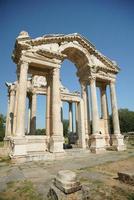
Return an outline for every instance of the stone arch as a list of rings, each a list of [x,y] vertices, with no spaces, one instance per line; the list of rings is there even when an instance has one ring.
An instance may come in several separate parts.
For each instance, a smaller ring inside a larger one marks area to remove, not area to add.
[[[61,44],[61,46],[59,48],[59,52],[66,55],[67,56],[67,60],[68,59],[75,64],[77,68],[81,68],[83,66],[87,65],[90,61],[90,55],[88,51],[84,48],[76,41],[72,42],[70,42],[66,43],[68,42]]]

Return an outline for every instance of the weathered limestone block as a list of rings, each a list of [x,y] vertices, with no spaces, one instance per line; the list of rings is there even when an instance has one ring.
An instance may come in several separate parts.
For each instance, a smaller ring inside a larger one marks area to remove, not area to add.
[[[119,180],[130,185],[133,185],[134,187],[134,172],[118,172],[118,176]]]
[[[57,175],[52,184],[48,194],[48,199],[55,200],[88,200],[89,198],[89,189],[83,187],[77,179],[76,173],[73,172],[69,170],[61,170],[63,171],[59,171]]]
[[[26,138],[24,137],[12,137],[10,141],[11,148],[10,157],[12,158],[16,158],[18,155],[18,159],[20,157],[23,157],[27,155],[26,142]]]
[[[124,143],[124,136],[120,134],[113,134],[112,137],[112,146],[114,150],[118,151],[122,151],[126,150],[126,147]]]
[[[99,134],[92,134],[90,138],[91,140],[91,144],[90,149],[92,153],[100,153],[105,151],[105,141],[103,135]]]

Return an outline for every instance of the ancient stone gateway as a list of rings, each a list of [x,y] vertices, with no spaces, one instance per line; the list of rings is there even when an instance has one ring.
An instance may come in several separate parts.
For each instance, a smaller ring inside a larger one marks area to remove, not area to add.
[[[17,81],[13,83],[7,84],[9,96],[5,141],[10,143],[10,148],[9,152],[12,158],[27,158],[34,153],[42,152],[42,155],[49,157],[50,152],[55,153],[65,153],[63,146],[64,141],[62,120],[61,113],[62,101],[67,101],[69,104],[69,125],[70,133],[72,130],[72,102],[74,102],[76,106],[76,131],[78,135],[78,147],[84,149],[88,149],[92,152],[96,152],[105,151],[110,145],[116,150],[124,150],[125,148],[122,135],[120,133],[116,95],[115,87],[116,75],[119,71],[117,64],[101,54],[91,43],[82,36],[78,34],[60,35],[47,35],[34,39],[30,38],[27,32],[22,31],[16,40],[15,47],[13,53],[13,60],[17,65]],[[64,59],[68,59],[76,65],[77,73],[81,87],[81,95],[78,93],[71,93],[68,89],[64,88],[60,82],[60,67]],[[38,94],[43,94],[47,96],[46,117],[46,135],[42,136],[35,136],[36,124],[36,98]],[[113,119],[113,134],[110,133],[109,124],[109,119],[107,99],[106,88],[110,87],[112,113]],[[27,133],[25,133],[26,98],[27,96],[29,100],[29,123]],[[102,117],[99,118],[97,100],[96,87],[100,87],[101,101],[101,109]],[[90,88],[90,100],[89,97],[87,87]]]

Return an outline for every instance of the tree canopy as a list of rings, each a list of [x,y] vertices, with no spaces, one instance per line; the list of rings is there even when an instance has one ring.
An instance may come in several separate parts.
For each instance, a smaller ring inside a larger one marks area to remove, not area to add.
[[[5,125],[6,119],[4,115],[2,114],[0,114],[0,140],[1,142],[4,138],[5,134]]]
[[[120,126],[121,132],[134,132],[134,111],[131,111],[126,108],[127,109],[119,109],[119,116]]]

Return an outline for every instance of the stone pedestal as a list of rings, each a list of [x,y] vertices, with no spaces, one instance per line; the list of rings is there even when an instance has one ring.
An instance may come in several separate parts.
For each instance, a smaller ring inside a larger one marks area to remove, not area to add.
[[[92,153],[100,153],[105,151],[105,141],[103,135],[99,134],[93,134],[92,136],[91,134],[90,141],[91,139],[91,144],[90,149]]]
[[[106,148],[110,146],[110,138],[109,134],[105,134],[105,142]]]
[[[66,194],[69,194],[77,191],[81,189],[81,186],[79,181],[77,181],[76,174],[73,172],[69,170],[62,170],[64,171],[59,171],[59,173],[58,173],[56,178],[54,180],[54,185]]]
[[[10,140],[11,136],[5,136],[4,139],[4,148],[6,149],[7,155],[10,153],[11,149]]]
[[[26,142],[26,138],[24,137],[13,137],[11,138],[10,139],[11,151],[9,155],[10,155],[11,158],[16,159],[14,158],[19,158],[23,157],[23,158],[27,155]]]
[[[52,184],[48,194],[48,199],[55,200],[82,200],[89,199],[89,191],[85,190],[77,179],[76,175],[77,174],[69,170],[62,170],[64,171],[59,171],[57,175]]]
[[[126,147],[124,143],[124,136],[120,134],[116,134],[112,135],[112,148],[117,151],[122,151],[126,150]]]
[[[49,151],[53,153],[55,153],[62,152],[60,153],[64,152],[63,146],[64,140],[65,139],[61,136],[54,136],[50,137],[49,147],[50,145]]]

